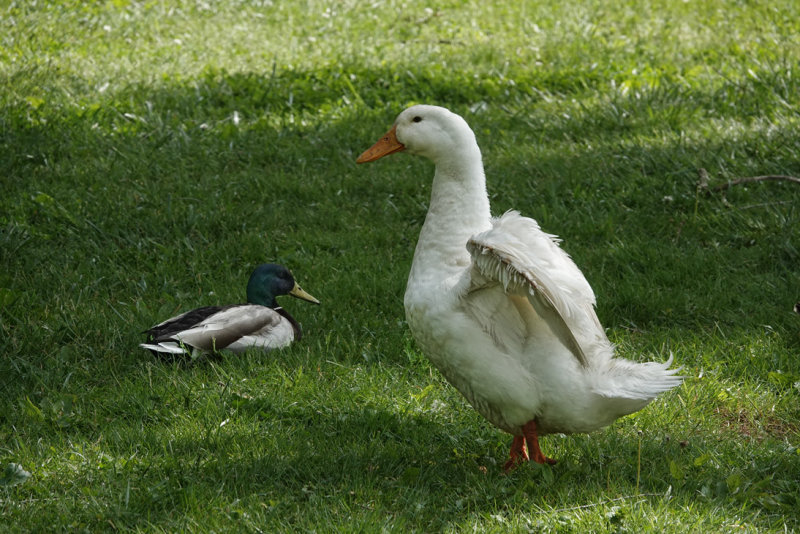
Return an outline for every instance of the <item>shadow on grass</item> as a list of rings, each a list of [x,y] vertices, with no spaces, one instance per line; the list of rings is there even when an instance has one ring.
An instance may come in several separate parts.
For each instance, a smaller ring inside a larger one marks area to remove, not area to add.
[[[282,409],[270,406],[270,416],[262,414],[263,404],[255,401],[252,408],[260,413],[259,422],[219,431],[210,439],[183,438],[169,444],[174,457],[132,481],[139,490],[131,499],[145,499],[143,509],[161,508],[164,514],[172,514],[186,493],[213,497],[210,505],[221,509],[240,501],[247,504],[262,503],[266,515],[277,515],[284,521],[300,524],[317,516],[308,506],[325,506],[329,515],[347,523],[376,511],[393,514],[394,520],[412,526],[457,527],[465,522],[465,512],[474,518],[493,513],[551,513],[565,502],[564,512],[583,506],[605,506],[619,496],[622,504],[645,500],[653,506],[685,507],[739,515],[743,505],[769,514],[790,506],[791,488],[778,495],[766,493],[764,481],[750,478],[777,470],[796,470],[800,465],[797,455],[780,455],[767,449],[734,472],[738,478],[732,478],[730,466],[694,463],[695,456],[678,444],[645,438],[641,445],[641,478],[637,484],[637,444],[635,439],[611,437],[604,454],[583,438],[567,439],[559,448],[563,455],[556,467],[528,465],[507,476],[499,469],[505,457],[495,455],[506,447],[477,447],[470,437],[471,429],[437,424],[424,415],[400,415],[380,408],[324,409],[313,411],[289,407]],[[144,488],[160,487],[166,482],[173,489],[155,500]],[[285,426],[293,433],[276,435]],[[495,465],[485,465],[489,459],[498,461]],[[250,442],[252,450],[241,448]],[[480,449],[485,456],[473,456]],[[250,408],[241,411],[244,418]]]
[[[16,307],[35,310],[85,270],[116,283],[130,299],[153,298],[152,292],[117,279],[113,265],[135,267],[149,288],[155,284],[168,263],[208,263],[228,269],[269,256],[290,259],[311,273],[310,281],[327,279],[321,264],[350,273],[341,286],[357,286],[359,277],[375,278],[369,249],[385,252],[384,265],[408,264],[427,200],[431,166],[410,158],[356,168],[353,158],[384,130],[405,101],[428,101],[447,105],[468,116],[484,149],[496,212],[514,207],[539,220],[547,230],[561,235],[600,296],[600,310],[606,324],[633,324],[644,329],[656,327],[713,328],[720,323],[741,327],[743,315],[754,325],[768,324],[780,331],[793,331],[797,319],[789,313],[800,292],[800,278],[791,275],[800,256],[795,245],[799,215],[786,203],[799,194],[792,188],[767,185],[745,192],[732,190],[725,201],[698,197],[694,182],[698,167],[729,175],[737,159],[764,164],[763,172],[793,172],[798,138],[788,126],[753,127],[764,139],[746,139],[746,129],[729,137],[685,137],[680,132],[706,118],[755,120],[737,115],[751,103],[768,117],[781,107],[766,83],[755,80],[702,91],[677,88],[645,92],[643,97],[588,98],[567,117],[550,112],[595,87],[596,83],[557,83],[529,74],[509,94],[495,92],[493,81],[456,73],[373,71],[355,67],[351,70],[287,71],[278,74],[209,72],[199,79],[159,88],[137,86],[93,102],[10,106],[7,111],[1,141],[8,150],[0,169],[8,185],[1,250],[12,317]],[[42,279],[30,280],[32,296],[15,281],[38,269]],[[488,112],[469,113],[469,106],[488,101]],[[544,103],[540,91],[564,100],[561,104]],[[406,278],[399,268],[386,267],[393,280]],[[68,256],[53,262],[53,248]],[[480,130],[499,132],[494,141]]]

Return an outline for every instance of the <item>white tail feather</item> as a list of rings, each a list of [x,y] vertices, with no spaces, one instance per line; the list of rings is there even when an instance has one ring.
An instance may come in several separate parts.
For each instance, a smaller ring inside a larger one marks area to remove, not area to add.
[[[187,352],[178,344],[174,342],[161,342],[157,344],[153,344],[143,343],[138,346],[150,350],[162,353],[177,354],[183,354]]]
[[[669,369],[674,359],[672,353],[665,363],[653,362],[638,363],[622,359],[613,359],[608,361],[606,369],[597,374],[599,379],[593,389],[596,394],[611,398],[650,401],[660,394],[680,385],[685,377],[676,374],[683,368]]]

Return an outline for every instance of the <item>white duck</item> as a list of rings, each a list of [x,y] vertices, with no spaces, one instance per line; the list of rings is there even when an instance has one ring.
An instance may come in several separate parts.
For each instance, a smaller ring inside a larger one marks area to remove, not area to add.
[[[536,222],[513,211],[492,219],[480,150],[472,131],[463,118],[441,107],[417,105],[403,111],[387,134],[358,158],[357,163],[369,162],[402,150],[431,159],[436,166],[429,207],[416,248],[404,298],[407,321],[418,344],[447,380],[462,393],[474,408],[493,424],[514,436],[506,471],[530,458],[539,463],[556,463],[540,451],[537,435],[553,433],[585,433],[604,427],[620,417],[642,409],[659,394],[681,384],[682,378],[669,369],[672,357],[665,363],[638,363],[614,357],[613,349],[594,311],[594,293],[579,269],[559,246],[556,237],[542,232]]]
[[[222,306],[207,306],[188,311],[158,324],[147,330],[147,342],[139,345],[155,354],[176,355],[192,354],[192,358],[203,353],[227,350],[238,353],[254,348],[267,351],[287,346],[301,338],[300,324],[284,309],[277,304],[276,297],[287,294],[319,305],[318,300],[299,287],[288,268],[277,264],[263,264],[256,267],[250,277],[247,287],[247,303]]]

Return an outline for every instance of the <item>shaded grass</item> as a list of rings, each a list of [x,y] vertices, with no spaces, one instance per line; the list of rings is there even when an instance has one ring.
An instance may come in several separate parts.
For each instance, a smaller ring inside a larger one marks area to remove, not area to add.
[[[0,168],[5,194],[0,200],[1,443],[0,462],[21,464],[32,476],[25,483],[0,489],[3,526],[10,530],[249,530],[548,531],[774,531],[797,527],[799,323],[791,308],[800,296],[798,272],[798,190],[789,183],[755,184],[708,197],[696,188],[698,168],[707,169],[713,183],[754,174],[798,174],[797,5],[708,2],[513,4],[384,2],[226,3],[54,2],[10,5],[0,22]],[[527,466],[507,478],[499,473],[509,440],[479,418],[417,352],[403,321],[402,296],[416,236],[428,202],[430,164],[402,156],[360,169],[353,160],[412,101],[444,104],[468,118],[482,146],[495,214],[514,207],[560,235],[598,293],[600,316],[623,357],[662,360],[672,351],[690,379],[644,411],[589,436],[547,437],[542,446],[561,461],[555,468]],[[190,366],[156,361],[138,349],[139,332],[157,320],[193,305],[240,301],[251,265],[267,260],[286,263],[323,307],[284,302],[305,326],[304,343],[278,354],[231,357]]]

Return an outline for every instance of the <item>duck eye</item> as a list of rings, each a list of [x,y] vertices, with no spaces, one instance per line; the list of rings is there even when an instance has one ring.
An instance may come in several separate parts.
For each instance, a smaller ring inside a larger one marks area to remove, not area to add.
[[[422,120],[422,118],[420,116],[416,116],[411,120],[416,123],[423,121]]]

